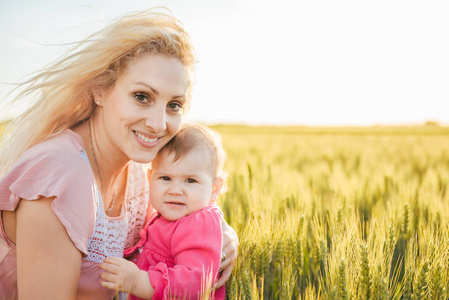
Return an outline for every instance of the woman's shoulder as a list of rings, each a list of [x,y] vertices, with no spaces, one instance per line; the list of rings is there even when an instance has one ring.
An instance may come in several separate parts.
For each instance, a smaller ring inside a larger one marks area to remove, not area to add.
[[[93,176],[88,161],[82,157],[82,143],[81,138],[71,131],[66,131],[33,147],[24,152],[24,153],[0,181],[0,196],[3,196],[8,203],[10,200],[10,194],[16,194],[14,202],[16,206],[19,198],[30,199],[36,199],[40,196],[57,196],[66,191],[70,190],[71,194],[82,193],[87,194],[92,192],[91,184],[93,183]]]
[[[37,170],[35,171],[43,170],[47,171],[51,169],[65,171],[79,171],[90,172],[90,169],[87,158],[87,154],[83,159],[82,151],[85,154],[83,143],[80,136],[69,129],[34,146],[24,152],[14,165],[10,171],[19,171],[30,168]]]
[[[41,155],[49,154],[53,156],[62,156],[71,155],[80,156],[81,151],[84,151],[84,146],[81,137],[72,130],[68,129],[46,140],[41,142],[36,145],[25,151],[21,158],[33,157]]]

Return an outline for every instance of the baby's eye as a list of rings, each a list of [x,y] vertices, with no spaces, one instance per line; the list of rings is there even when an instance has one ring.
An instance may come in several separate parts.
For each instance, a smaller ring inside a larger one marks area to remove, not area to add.
[[[134,93],[134,96],[136,100],[140,103],[145,103],[149,102],[150,99],[148,95],[145,93],[137,92],[139,93]]]
[[[160,179],[162,179],[164,181],[170,181],[170,177],[166,176],[161,176]]]
[[[186,181],[189,183],[196,183],[197,181],[196,180],[192,178],[188,178]]]

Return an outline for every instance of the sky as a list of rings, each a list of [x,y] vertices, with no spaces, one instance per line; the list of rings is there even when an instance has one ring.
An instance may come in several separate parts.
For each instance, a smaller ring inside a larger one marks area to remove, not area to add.
[[[198,58],[192,104],[188,119],[208,124],[233,123],[256,125],[360,126],[383,125],[411,125],[434,121],[449,126],[449,1],[381,0],[372,1],[324,0],[168,0],[164,1],[110,0],[71,1],[29,0],[0,0],[0,119],[13,116],[22,109],[7,110],[5,98],[12,86],[6,83],[17,82],[60,56],[66,49],[62,44],[76,41],[100,29],[119,15],[158,6],[166,6],[182,22],[192,37]]]

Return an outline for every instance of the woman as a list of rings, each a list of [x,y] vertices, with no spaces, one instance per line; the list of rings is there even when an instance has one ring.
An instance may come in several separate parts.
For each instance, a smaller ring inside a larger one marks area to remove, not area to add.
[[[37,100],[31,108],[13,122],[2,141],[0,156],[0,203],[2,230],[0,237],[0,298],[14,298],[18,296],[23,299],[110,299],[114,294],[99,286],[98,265],[107,256],[122,256],[123,250],[135,244],[144,225],[147,212],[153,210],[148,204],[148,183],[144,165],[152,161],[156,154],[178,131],[190,102],[194,56],[190,38],[176,19],[167,15],[149,11],[123,17],[108,27],[84,41],[68,56],[25,83],[25,89],[21,96],[38,93]],[[222,286],[232,270],[231,263],[235,260],[238,241],[234,231],[225,224],[222,276],[217,284]]]

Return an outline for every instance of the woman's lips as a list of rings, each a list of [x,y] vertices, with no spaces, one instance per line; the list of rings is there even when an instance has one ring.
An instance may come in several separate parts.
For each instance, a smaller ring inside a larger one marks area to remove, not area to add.
[[[158,145],[160,140],[162,137],[163,136],[155,137],[149,137],[145,135],[133,130],[133,133],[138,143],[144,147],[149,148],[153,148]]]
[[[143,141],[145,141],[147,143],[152,143],[158,140],[161,137],[151,138],[150,138],[138,132],[134,131],[133,132],[137,137]]]

